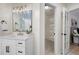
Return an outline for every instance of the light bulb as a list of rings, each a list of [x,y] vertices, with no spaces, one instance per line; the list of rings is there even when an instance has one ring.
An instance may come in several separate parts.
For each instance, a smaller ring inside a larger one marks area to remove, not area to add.
[[[45,9],[48,9],[50,7],[46,6],[45,5]]]

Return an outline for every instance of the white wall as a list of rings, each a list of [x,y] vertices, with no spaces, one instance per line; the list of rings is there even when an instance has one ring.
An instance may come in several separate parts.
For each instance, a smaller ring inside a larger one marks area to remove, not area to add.
[[[7,25],[8,28],[8,32],[12,32],[12,17],[11,6],[7,4],[0,4],[0,16],[1,18],[6,20],[7,22],[8,27]],[[6,27],[6,26],[5,25],[5,27]]]
[[[35,54],[38,54],[36,55],[40,54],[40,48],[41,50],[40,45],[40,24],[41,26],[40,21],[40,4],[36,4],[38,3],[34,4],[33,5],[33,18],[32,23],[33,29],[34,41],[34,48],[35,46],[34,50]]]
[[[44,15],[45,11],[45,7],[44,6],[46,5],[41,3],[40,6],[41,6],[40,9],[41,14],[40,15],[40,25],[41,23],[40,32],[40,36],[41,34],[40,39],[41,37],[40,42],[40,47],[41,45],[40,54],[46,55],[45,54],[45,13]]]

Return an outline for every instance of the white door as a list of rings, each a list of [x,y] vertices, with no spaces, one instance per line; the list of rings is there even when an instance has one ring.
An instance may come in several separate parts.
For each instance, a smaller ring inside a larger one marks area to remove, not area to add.
[[[2,46],[2,55],[16,55],[16,41],[15,40],[11,40],[5,39],[4,41],[3,39]]]
[[[68,17],[68,13],[65,8],[63,8],[62,15],[63,19],[62,17],[62,25],[63,23],[62,28],[62,34],[61,32],[62,38],[62,52],[63,54],[67,54],[69,50],[69,22]]]

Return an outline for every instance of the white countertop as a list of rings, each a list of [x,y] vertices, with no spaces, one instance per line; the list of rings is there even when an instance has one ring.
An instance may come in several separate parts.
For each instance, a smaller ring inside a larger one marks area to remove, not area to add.
[[[0,36],[0,39],[6,39],[15,40],[13,39],[18,40],[26,40],[28,38],[33,37],[30,35],[31,36],[27,35],[16,35],[18,36],[14,35],[11,34],[11,35]]]

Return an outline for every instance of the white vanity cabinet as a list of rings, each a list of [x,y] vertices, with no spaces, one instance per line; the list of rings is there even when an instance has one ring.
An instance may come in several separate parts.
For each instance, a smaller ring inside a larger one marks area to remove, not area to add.
[[[0,55],[32,55],[33,53],[33,49],[32,46],[33,48],[33,43],[32,38],[28,38],[24,39],[20,38],[12,38],[6,39],[8,38],[4,39],[0,39]]]

